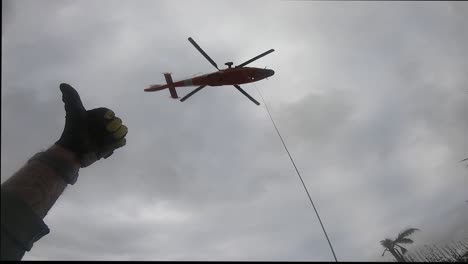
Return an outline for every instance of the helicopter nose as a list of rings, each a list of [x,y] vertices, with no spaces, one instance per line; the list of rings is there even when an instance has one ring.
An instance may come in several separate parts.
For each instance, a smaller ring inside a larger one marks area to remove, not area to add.
[[[268,70],[267,74],[268,76],[269,77],[274,75],[276,73],[272,70]]]

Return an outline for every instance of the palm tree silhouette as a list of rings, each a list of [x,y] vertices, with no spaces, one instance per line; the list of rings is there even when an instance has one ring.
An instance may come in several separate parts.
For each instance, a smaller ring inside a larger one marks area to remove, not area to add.
[[[383,257],[387,250],[393,255],[398,262],[406,262],[406,261],[403,255],[404,255],[407,251],[408,250],[399,244],[409,244],[413,243],[413,240],[408,238],[407,237],[416,231],[420,230],[419,229],[413,228],[409,228],[401,232],[400,232],[396,239],[392,240],[387,238],[379,242],[381,243],[381,244],[385,249],[382,255]],[[400,248],[401,252],[397,249]]]

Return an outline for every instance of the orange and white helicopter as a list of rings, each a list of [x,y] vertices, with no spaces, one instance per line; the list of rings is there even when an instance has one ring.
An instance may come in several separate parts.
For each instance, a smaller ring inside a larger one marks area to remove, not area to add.
[[[238,85],[241,84],[252,83],[274,75],[274,71],[270,69],[266,69],[251,67],[243,67],[246,65],[274,51],[274,49],[271,49],[249,60],[232,68],[233,62],[224,63],[229,67],[224,69],[219,69],[217,65],[201,48],[191,37],[187,38],[190,42],[218,71],[188,79],[173,82],[172,78],[170,73],[165,73],[166,85],[152,85],[143,90],[147,92],[158,91],[168,89],[172,98],[177,99],[179,98],[176,91],[176,87],[200,86],[179,100],[183,102],[197,92],[207,86],[215,86],[232,85],[253,102],[257,105],[261,105]]]

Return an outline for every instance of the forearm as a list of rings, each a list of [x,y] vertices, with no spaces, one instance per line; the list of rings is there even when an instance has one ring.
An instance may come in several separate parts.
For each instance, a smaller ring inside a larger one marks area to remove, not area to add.
[[[49,210],[63,192],[67,185],[63,177],[57,173],[57,171],[47,164],[39,160],[35,159],[31,160],[17,172],[5,182],[2,185],[2,191],[6,191],[15,195],[22,200],[42,219],[45,217]],[[80,167],[79,162],[73,153],[59,146],[55,145],[45,151],[60,159],[70,167],[69,169],[78,172]]]
[[[17,172],[1,185],[1,255],[1,260],[20,260],[23,256],[25,251],[30,251],[34,243],[48,233],[49,229],[42,220],[56,201],[66,188],[67,182],[62,176],[66,173],[66,175],[77,175],[79,168],[79,163],[73,153],[59,146],[55,145],[48,149],[45,153],[48,157],[44,159],[44,153],[37,154],[31,159]]]

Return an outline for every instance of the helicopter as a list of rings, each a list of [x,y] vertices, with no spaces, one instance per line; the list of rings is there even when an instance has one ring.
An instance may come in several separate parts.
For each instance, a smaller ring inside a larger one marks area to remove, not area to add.
[[[232,85],[244,95],[257,105],[261,104],[252,97],[239,86],[241,84],[256,82],[274,75],[275,72],[271,69],[250,67],[243,67],[246,65],[274,51],[274,49],[271,49],[245,62],[233,67],[233,62],[226,62],[227,68],[219,69],[218,66],[198,44],[189,36],[188,40],[218,71],[175,82],[173,81],[170,73],[163,73],[167,83],[163,85],[154,84],[143,90],[146,92],[150,92],[168,89],[172,98],[177,99],[179,98],[175,87],[199,86],[179,100],[183,102],[196,93],[207,86],[217,86]]]

